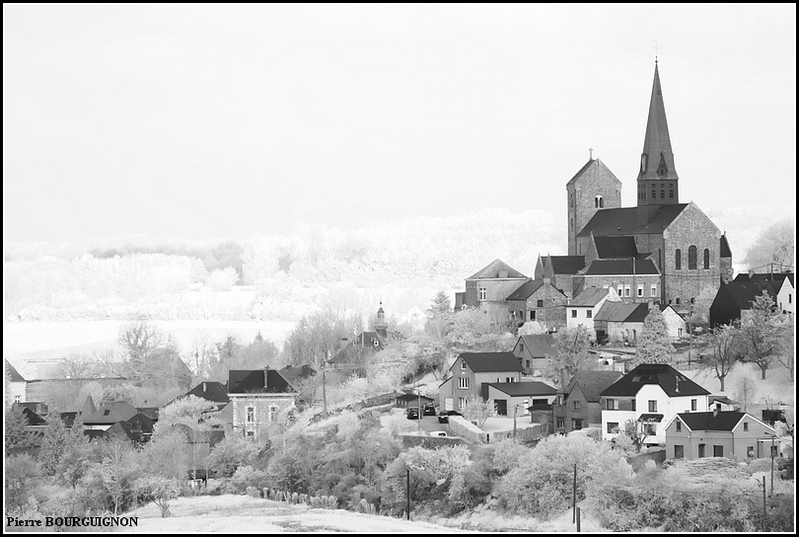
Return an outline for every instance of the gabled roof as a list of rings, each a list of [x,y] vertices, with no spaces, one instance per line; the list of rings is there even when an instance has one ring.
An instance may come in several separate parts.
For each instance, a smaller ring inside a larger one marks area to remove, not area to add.
[[[588,402],[599,402],[601,392],[619,379],[622,373],[616,371],[578,371],[572,378],[566,388],[565,393],[570,394],[578,386]]]
[[[651,215],[648,221],[644,224],[638,224],[638,207],[604,209],[596,212],[577,237],[588,237],[593,233],[595,237],[624,236],[643,234],[661,234],[689,204],[670,204],[659,206]]]
[[[229,375],[229,394],[264,393],[291,393],[293,390],[289,384],[277,370],[269,369],[260,369],[256,370],[230,370]]]
[[[723,411],[715,412],[712,411],[708,412],[699,412],[681,413],[677,415],[692,431],[707,430],[732,431],[747,414],[743,412],[735,411]]]
[[[286,366],[279,370],[280,374],[290,383],[309,378],[317,373],[316,371],[308,365],[306,364],[301,366]]]
[[[555,388],[542,382],[534,381],[523,381],[525,382],[497,383],[489,383],[490,386],[512,397],[541,395],[542,396],[554,395],[558,392]]]
[[[522,372],[523,370],[519,359],[510,352],[464,352],[459,355],[459,358],[463,358],[470,369],[475,372]]]
[[[10,382],[25,382],[25,380],[20,374],[14,366],[6,359],[4,359],[5,366],[9,374],[9,378]]]
[[[630,236],[607,237],[597,236],[594,239],[598,257],[603,259],[616,258],[636,258],[639,254],[635,242],[634,237]]]
[[[617,303],[606,302],[594,318],[598,321],[636,323],[643,323],[650,310],[648,303],[629,303],[615,302]]]
[[[725,233],[721,235],[720,242],[720,258],[731,258],[732,256],[731,250]]]
[[[557,351],[555,348],[555,340],[553,334],[536,334],[532,335],[526,335],[520,336],[520,340],[525,344],[530,355],[534,357],[557,356]]]
[[[591,262],[585,269],[583,273],[587,275],[655,275],[660,274],[651,259],[646,258],[640,259],[598,259]]]
[[[543,280],[529,280],[524,283],[506,298],[506,300],[526,300],[544,284]]]
[[[600,159],[596,159],[590,158],[586,164],[582,166],[580,170],[568,181],[567,185],[577,181],[591,168],[598,168],[602,174],[602,172],[608,174],[620,184],[621,182]]]
[[[682,319],[685,320],[682,314],[679,313],[672,305],[668,304],[659,304],[658,306],[661,312],[665,313],[666,311],[670,309],[671,311]]]
[[[748,310],[752,308],[752,304],[756,297],[762,294],[763,290],[767,291],[771,297],[775,297],[777,294],[772,281],[765,280],[745,281],[734,281],[722,285],[719,291],[727,294],[741,310]]]
[[[137,409],[126,402],[118,401],[113,403],[105,404],[94,413],[89,416],[82,419],[84,424],[113,424],[122,421],[127,421],[138,413]]]
[[[527,278],[527,276],[517,271],[499,259],[496,259],[488,265],[468,278],[466,280],[498,278]],[[500,277],[500,273],[507,274]]]
[[[541,257],[545,267],[548,262],[551,267],[554,274],[559,275],[570,275],[577,274],[585,265],[585,256],[579,255],[581,256],[549,256]]]
[[[570,307],[574,306],[581,307],[595,307],[601,300],[607,296],[609,292],[607,288],[587,287],[580,294],[573,298],[571,302],[567,305]]]
[[[711,393],[669,365],[665,364],[641,364],[625,375],[612,385],[602,391],[601,396],[605,397],[626,396],[635,396],[643,385],[659,385],[669,397],[677,397],[695,395],[707,395]]]
[[[749,273],[741,273],[736,276],[733,281],[736,282],[758,282],[771,281],[775,290],[779,290],[786,278],[787,278],[793,287],[793,273],[778,272],[776,273],[754,273],[750,275]]]
[[[203,381],[186,393],[187,396],[192,395],[213,402],[222,403],[226,403],[230,401],[226,388],[222,383],[215,381]]]
[[[42,425],[46,425],[47,421],[34,411],[26,407],[22,407],[22,413],[27,425],[32,426]]]

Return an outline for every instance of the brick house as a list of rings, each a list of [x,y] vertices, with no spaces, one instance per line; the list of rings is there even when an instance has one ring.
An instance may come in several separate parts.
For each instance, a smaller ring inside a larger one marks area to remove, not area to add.
[[[465,280],[465,290],[462,299],[456,298],[456,307],[461,300],[462,306],[478,308],[486,314],[496,315],[498,318],[507,319],[507,309],[506,297],[528,280],[528,277],[509,266],[501,260],[497,259]]]
[[[704,457],[728,457],[740,461],[758,458],[767,458],[771,456],[772,440],[777,436],[774,428],[747,413],[736,411],[724,411],[714,410],[706,412],[680,413],[673,417],[665,426],[666,448],[666,456],[670,458],[691,460]],[[778,440],[775,445],[775,452],[779,445]]]
[[[615,289],[611,287],[605,288],[590,287],[585,289],[577,296],[571,300],[567,307],[567,315],[566,324],[567,328],[574,329],[581,325],[587,328],[591,335],[592,339],[596,339],[595,318],[602,307],[607,301],[614,302],[620,302],[620,299]]]
[[[524,374],[531,375],[542,371],[557,353],[555,346],[555,340],[553,334],[535,334],[533,335],[523,335],[519,337],[511,352],[518,358],[523,368]]]
[[[278,417],[283,410],[295,408],[296,393],[290,385],[277,370],[266,369],[256,370],[233,370],[229,371],[228,394],[231,400],[232,412],[232,429],[234,434],[250,438],[259,443],[263,443],[268,436],[268,430],[270,426],[275,425]]]
[[[562,393],[558,394],[553,408],[555,427],[555,431],[567,433],[573,430],[578,430],[588,427],[601,427],[602,419],[601,392],[614,383],[623,375],[617,371],[578,371],[571,379]]]
[[[466,408],[470,397],[482,397],[482,383],[520,382],[523,369],[517,357],[510,352],[466,352],[460,354],[448,371],[452,374],[439,387],[439,405],[442,410],[462,410]]]
[[[553,256],[549,255],[543,256],[539,255],[534,272],[534,276],[536,280],[548,281],[570,298],[574,296],[573,287],[573,278],[585,265],[585,256]]]
[[[602,432],[604,440],[609,440],[616,436],[626,421],[633,420],[645,435],[643,442],[646,445],[665,445],[665,425],[669,423],[675,415],[685,412],[707,412],[709,391],[700,386],[672,367],[666,364],[641,364],[601,392],[600,397],[602,408]]]
[[[565,294],[550,283],[542,279],[528,280],[506,298],[509,316],[518,326],[522,326],[525,322],[538,322],[545,330],[555,330],[566,325],[566,316],[565,309],[568,299]]]

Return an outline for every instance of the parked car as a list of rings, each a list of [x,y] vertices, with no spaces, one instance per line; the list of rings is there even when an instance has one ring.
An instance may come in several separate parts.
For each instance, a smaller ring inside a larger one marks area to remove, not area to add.
[[[450,410],[446,411],[440,411],[438,414],[438,421],[441,423],[448,423],[450,415],[451,416],[458,416],[462,415],[458,412],[453,410]]]
[[[440,437],[447,437],[448,435],[446,431],[433,431],[429,432],[430,437],[431,436]]]
[[[419,411],[418,407],[409,407],[407,410],[406,415],[407,419],[418,419],[420,418]]]
[[[436,415],[436,411],[435,407],[432,403],[428,403],[424,405],[423,411],[423,415],[428,416],[434,416]]]

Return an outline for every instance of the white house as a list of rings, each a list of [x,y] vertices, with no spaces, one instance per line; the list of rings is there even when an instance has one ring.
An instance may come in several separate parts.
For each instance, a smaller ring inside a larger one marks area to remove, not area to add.
[[[590,287],[585,289],[577,296],[572,299],[566,307],[566,324],[567,328],[576,328],[581,325],[586,327],[592,335],[592,338],[596,338],[594,318],[601,308],[607,301],[614,302],[621,302],[621,298],[613,287],[602,288],[594,287]]]
[[[660,308],[668,329],[668,333],[674,342],[684,337],[688,337],[688,331],[686,325],[686,320],[670,305],[661,305]]]
[[[707,412],[709,391],[700,386],[672,367],[666,364],[641,364],[607,388],[601,394],[603,440],[609,440],[616,436],[627,421],[633,420],[642,432],[646,434],[643,443],[647,445],[666,445],[665,427],[677,413]]]

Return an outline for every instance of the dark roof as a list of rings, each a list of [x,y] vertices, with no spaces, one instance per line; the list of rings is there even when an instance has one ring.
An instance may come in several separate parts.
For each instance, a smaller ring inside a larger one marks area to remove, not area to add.
[[[531,406],[527,407],[527,410],[532,411],[552,411],[553,409],[553,405],[548,403],[536,403]]]
[[[215,381],[203,381],[186,393],[187,396],[192,395],[213,402],[229,402],[228,392],[222,383]]]
[[[117,437],[124,438],[130,441],[134,441],[136,439],[136,435],[132,432],[131,427],[126,421],[120,421],[115,423],[104,432],[103,436],[107,438]]]
[[[640,364],[613,384],[601,392],[601,396],[605,397],[624,396],[635,396],[642,386],[655,384],[660,386],[669,397],[696,395],[707,395],[711,393],[669,365],[665,364]]]
[[[434,401],[434,399],[423,395],[420,396],[416,394],[405,393],[405,394],[396,397],[395,399],[399,401],[415,402],[419,400],[419,399],[429,401]]]
[[[592,167],[599,168],[604,171],[608,174],[620,184],[621,182],[607,167],[600,159],[596,159],[590,158],[586,164],[582,166],[580,170],[568,181],[567,185],[579,179],[588,169]]]
[[[332,364],[349,364],[361,360],[357,360],[358,354],[361,350],[368,349],[372,352],[382,350],[386,344],[385,338],[377,332],[373,331],[366,331],[361,333],[352,341],[347,340],[347,342],[328,362]],[[376,339],[377,345],[373,344]]]
[[[594,321],[617,322],[624,322],[640,304],[627,303],[623,302],[614,302],[606,301],[594,317]]]
[[[229,394],[262,393],[288,393],[292,391],[291,387],[288,383],[277,370],[269,369],[259,369],[257,370],[230,370],[229,375]]]
[[[765,289],[771,297],[775,297],[777,294],[772,281],[766,280],[740,281],[735,280],[722,286],[719,290],[728,294],[728,295],[742,311],[751,309],[756,296],[760,296]]]
[[[633,207],[606,209],[597,211],[592,218],[579,233],[577,237],[588,237],[593,233],[595,237],[624,236],[643,234],[662,234],[664,229],[686,208],[688,204],[660,205],[653,213],[647,222],[643,224],[638,224],[638,207]]]
[[[22,407],[22,413],[27,425],[31,426],[42,425],[46,425],[47,421],[38,414],[29,408]]]
[[[488,265],[468,278],[466,280],[493,278],[528,278],[499,259],[496,259]],[[504,276],[500,276],[501,271],[507,274]]]
[[[746,414],[744,412],[732,411],[724,411],[714,412],[699,412],[681,413],[677,415],[692,431],[705,430],[709,430],[732,431],[735,427]]]
[[[575,274],[585,267],[585,256],[547,256],[543,259],[548,259],[551,267],[554,274]]]
[[[650,310],[649,305],[645,303],[640,303],[635,305],[635,307],[625,320],[624,322],[638,322],[643,323],[645,319],[649,314]]]
[[[316,371],[308,365],[307,364],[300,366],[286,366],[278,371],[290,384],[298,380],[304,380],[316,374]]]
[[[82,419],[84,424],[113,424],[122,421],[126,421],[136,415],[138,412],[136,408],[126,402],[119,401],[113,403],[105,404],[94,413]]]
[[[635,242],[634,237],[630,236],[608,237],[599,236],[594,238],[594,242],[596,247],[598,257],[603,259],[612,258],[629,258],[638,256],[638,251]]]
[[[512,397],[542,395],[555,395],[558,391],[554,388],[544,383],[536,381],[524,381],[526,382],[496,383],[489,383],[489,386],[501,391]]]
[[[634,274],[649,275],[655,275],[660,274],[651,259],[645,258],[634,259],[598,259],[591,262],[585,269],[583,273],[587,275],[630,275]]]
[[[566,393],[570,394],[575,387],[579,386],[585,398],[589,402],[599,402],[601,392],[619,379],[622,373],[616,371],[578,371],[572,378],[566,389]]]
[[[555,348],[555,337],[551,334],[536,334],[532,335],[526,335],[520,336],[521,341],[526,345],[531,356],[535,357],[556,356],[558,351]]]
[[[595,307],[601,300],[607,296],[610,291],[606,288],[587,287],[578,295],[572,299],[568,306],[587,307]]]
[[[523,370],[519,359],[510,352],[465,352],[460,355],[471,369],[475,372],[500,372],[515,371],[522,372]]]
[[[526,300],[536,291],[543,285],[543,280],[529,280],[518,288],[510,295],[505,300]]]
[[[725,233],[721,235],[720,242],[720,258],[731,258],[732,256],[731,250]]]
[[[655,180],[678,181],[678,176],[676,172],[665,111],[657,63],[656,63],[643,149],[642,153],[646,156],[648,164],[645,169],[639,169],[637,181],[648,180]]]
[[[740,282],[756,282],[771,281],[775,289],[779,289],[787,277],[793,286],[793,273],[776,272],[778,273],[754,273],[750,275],[749,273],[741,273],[736,276],[733,281]]]

